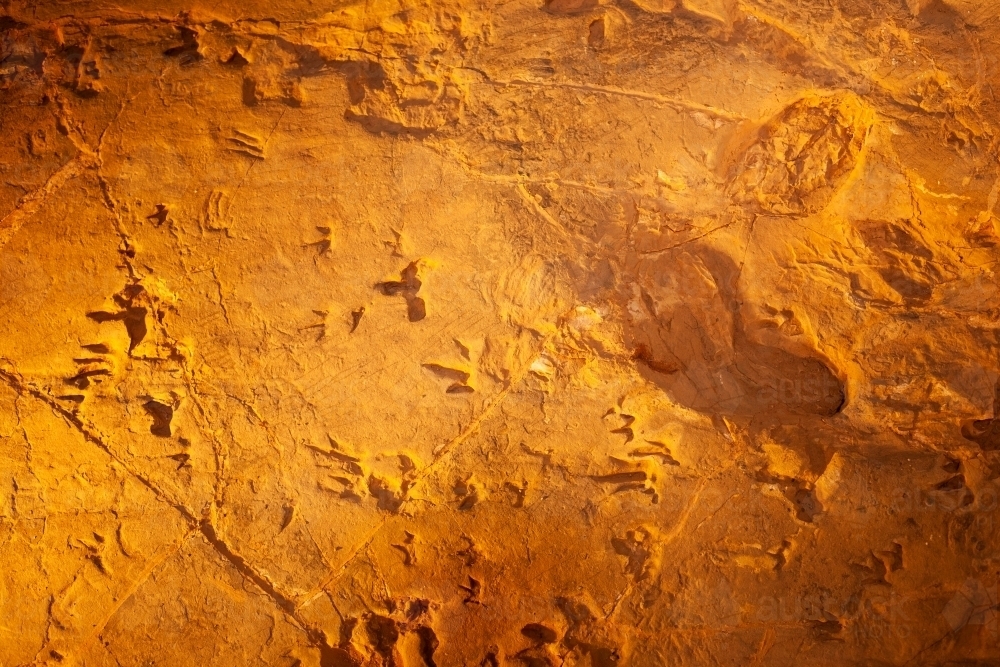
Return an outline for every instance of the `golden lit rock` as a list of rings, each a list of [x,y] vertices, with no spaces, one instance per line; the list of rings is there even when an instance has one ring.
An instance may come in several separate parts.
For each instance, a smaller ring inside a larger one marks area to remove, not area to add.
[[[544,0],[508,3],[396,0],[368,3],[0,0],[0,556],[0,665],[372,667],[694,665],[986,665],[1000,662],[998,498],[1000,487],[1000,232],[995,90],[1000,86],[1000,6],[975,0]]]

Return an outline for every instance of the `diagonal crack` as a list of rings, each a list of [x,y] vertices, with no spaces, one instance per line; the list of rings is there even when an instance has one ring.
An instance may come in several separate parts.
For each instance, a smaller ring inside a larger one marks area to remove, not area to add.
[[[0,251],[9,242],[20,229],[45,203],[51,195],[59,190],[65,183],[93,166],[93,157],[82,153],[67,162],[52,174],[44,184],[36,190],[26,195],[20,200],[15,209],[0,219]]]
[[[265,576],[258,572],[243,556],[238,553],[218,535],[216,529],[208,519],[204,519],[199,524],[199,530],[206,541],[229,563],[246,578],[252,581],[273,600],[276,605],[290,615],[294,615],[296,605],[292,598],[279,590],[276,585]]]
[[[297,605],[297,609],[302,609],[323,595],[331,585],[339,579],[351,563],[355,561],[359,555],[367,549],[389,521],[399,515],[391,514],[383,519],[355,548],[350,551],[346,560],[311,592],[305,595]]]
[[[321,664],[327,664],[327,655],[332,649],[324,632],[307,621],[299,613],[300,605],[289,595],[281,591],[275,584],[262,574],[248,561],[220,537],[214,525],[206,518],[199,523],[199,529],[202,536],[221,556],[245,578],[251,581],[297,626],[306,634],[309,640],[321,653]]]
[[[436,447],[433,453],[435,458],[415,475],[403,501],[404,505],[411,500],[410,493],[450,452],[461,445],[478,431],[486,420],[504,401],[507,397],[523,380],[527,375],[531,364],[526,364],[520,371],[513,375],[497,394],[457,437]],[[346,560],[323,580],[318,587],[301,598],[296,609],[301,609],[324,594],[328,587],[339,579],[347,569],[370,545],[391,519],[395,518],[399,514],[390,514],[383,519],[357,546],[350,551]],[[541,342],[540,349],[544,351],[548,338]]]
[[[745,116],[722,108],[682,99],[670,97],[646,91],[621,88],[596,84],[567,81],[537,81],[525,79],[512,79],[508,81],[500,80],[487,80],[489,84],[498,87],[524,87],[546,89],[563,89],[650,101],[666,106],[679,113],[697,113],[728,122],[742,122],[748,120]]]
[[[324,633],[300,617],[293,597],[283,592],[221,537],[208,517],[200,518],[189,508],[156,485],[153,481],[115,453],[95,429],[74,413],[61,405],[46,392],[23,378],[17,371],[0,367],[0,380],[19,394],[29,396],[45,404],[56,414],[82,434],[85,439],[102,450],[147,488],[159,499],[177,510],[188,524],[192,533],[199,532],[212,547],[243,576],[255,584],[291,621],[305,632],[311,642],[323,652],[331,650]],[[11,361],[0,358],[0,363],[12,368]]]
[[[190,529],[180,538],[157,555],[127,589],[124,595],[116,601],[101,620],[94,624],[94,628],[90,634],[80,642],[78,648],[80,653],[84,653],[87,647],[102,633],[109,622],[116,616],[118,612],[135,594],[144,583],[170,558],[179,551],[191,536],[195,533],[197,529]]]
[[[20,395],[30,396],[45,404],[58,416],[80,433],[89,442],[97,446],[154,494],[160,500],[175,508],[188,522],[195,523],[197,519],[195,513],[178,499],[173,497],[170,493],[158,487],[151,479],[113,451],[96,429],[70,410],[59,404],[55,398],[26,380],[14,370],[8,370],[0,367],[0,379]],[[0,359],[7,367],[12,365],[8,360]]]

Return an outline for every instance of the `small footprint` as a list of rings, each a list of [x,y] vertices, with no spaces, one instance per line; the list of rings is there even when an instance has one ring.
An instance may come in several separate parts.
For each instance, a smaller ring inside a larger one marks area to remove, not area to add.
[[[426,317],[426,304],[423,298],[417,296],[422,284],[418,274],[418,262],[412,262],[400,272],[400,281],[388,281],[377,283],[375,287],[385,296],[401,296],[406,300],[408,318],[410,322],[416,322],[422,320]]]

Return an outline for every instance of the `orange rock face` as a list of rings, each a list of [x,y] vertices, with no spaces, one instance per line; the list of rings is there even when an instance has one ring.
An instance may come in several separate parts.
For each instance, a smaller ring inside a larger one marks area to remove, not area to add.
[[[691,665],[995,665],[1000,659],[997,610],[1000,572],[1000,323],[997,120],[1000,115],[1000,6],[984,0],[380,0],[376,2],[125,0],[0,1],[0,665],[377,667]]]

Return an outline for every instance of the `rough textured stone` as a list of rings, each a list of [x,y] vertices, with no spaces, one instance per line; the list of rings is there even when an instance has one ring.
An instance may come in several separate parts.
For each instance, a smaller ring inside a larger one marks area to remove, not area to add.
[[[1000,6],[980,0],[474,0],[345,2],[0,0],[0,665],[368,667],[694,665],[994,665],[1000,658],[998,622],[1000,439],[1000,311],[996,86],[1000,86]]]

